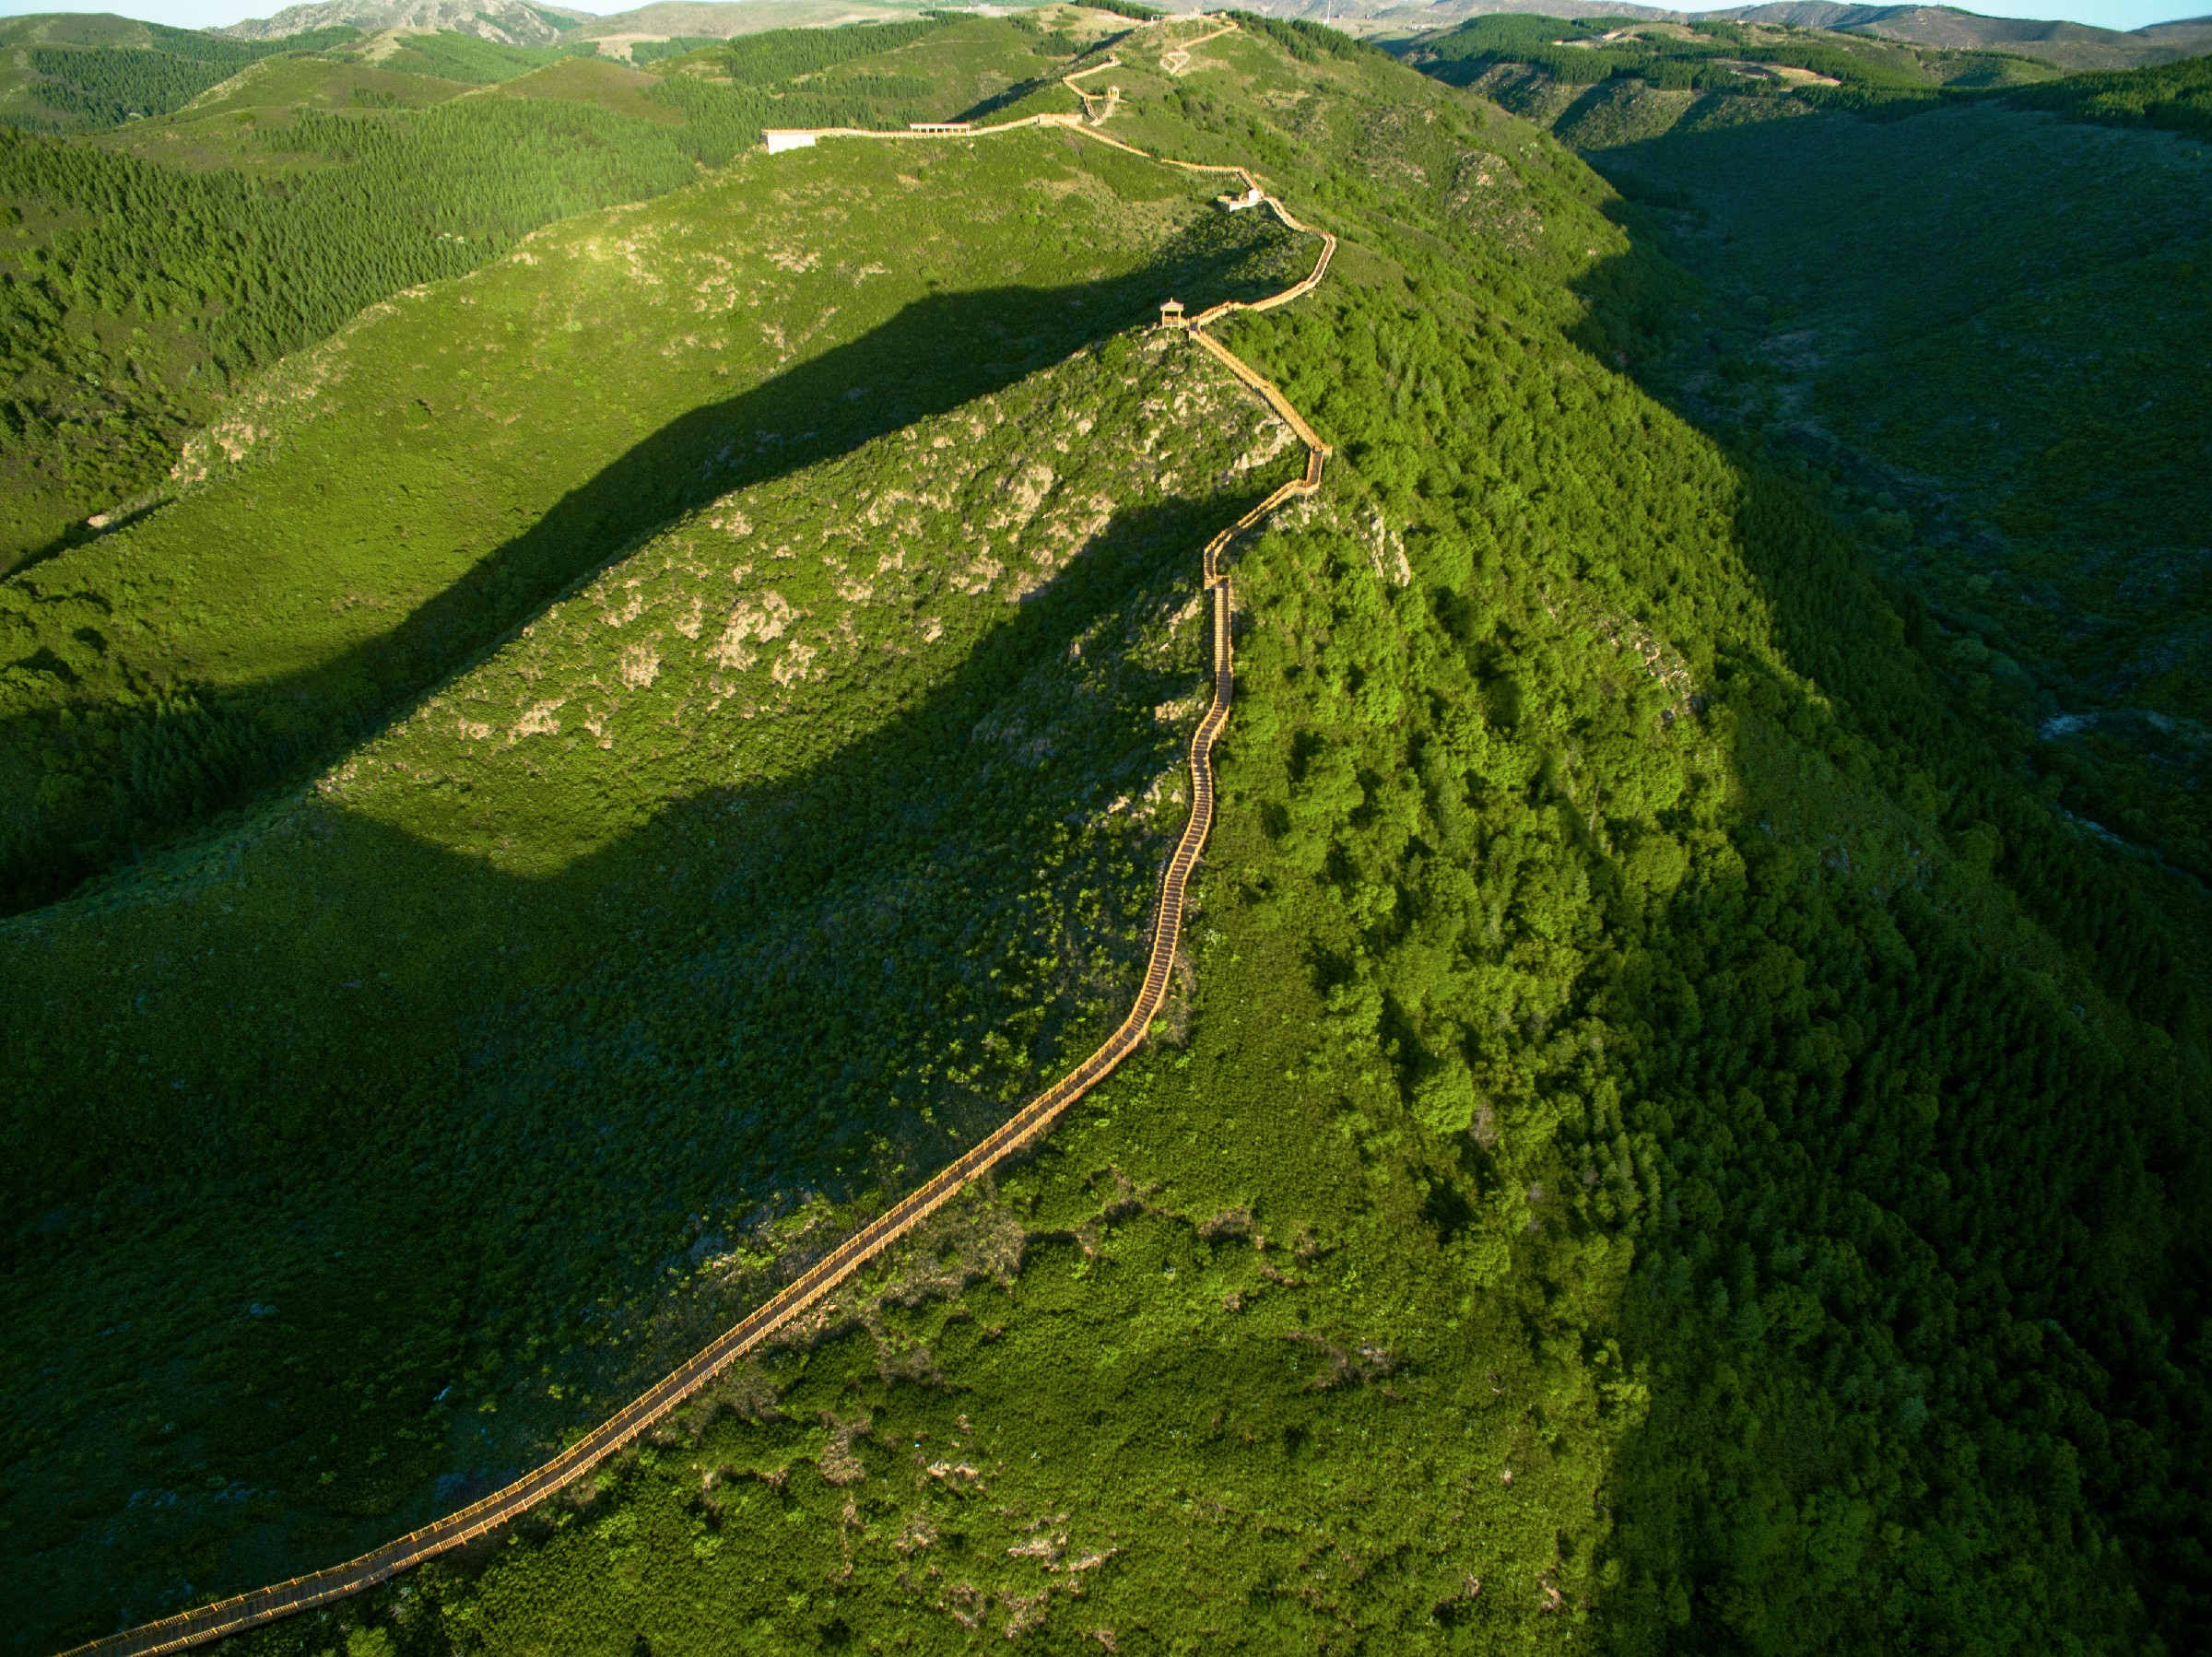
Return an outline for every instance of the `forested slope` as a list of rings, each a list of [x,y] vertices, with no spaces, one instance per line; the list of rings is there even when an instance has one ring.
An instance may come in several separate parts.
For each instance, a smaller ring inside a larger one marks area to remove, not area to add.
[[[249,43],[168,29],[129,51],[187,74],[176,100],[131,105],[143,115],[87,139],[1,102],[0,189],[17,232],[0,253],[0,568],[14,568],[88,538],[83,519],[126,517],[165,501],[178,444],[256,370],[324,336],[363,307],[421,282],[455,276],[502,254],[532,229],[569,215],[666,193],[756,143],[764,123],[859,122],[893,124],[957,109],[1060,61],[1075,45],[1031,30],[947,20],[835,31],[841,50],[828,53],[793,42],[833,38],[819,31],[777,30],[720,47],[710,64],[655,65],[669,74],[648,84],[610,64],[579,64],[569,48],[512,48],[457,34],[412,35],[347,46],[354,32]],[[35,47],[90,87],[98,54],[124,49],[76,44]],[[832,63],[886,55],[896,72],[794,85]],[[455,95],[510,83],[518,99]],[[65,19],[28,19],[12,27],[53,31]],[[942,34],[947,52],[913,50]]]
[[[2022,90],[1959,92],[1940,108],[1906,87],[1672,88],[1662,70],[1691,47],[1665,39],[1606,48],[1609,79],[1556,110],[1552,123],[1642,210],[1637,224],[1706,287],[1649,380],[1691,415],[1813,466],[1839,511],[1861,514],[1868,543],[1912,596],[1914,626],[1930,629],[1953,692],[1994,712],[2012,757],[2081,820],[2204,881],[2212,872],[2201,802],[2212,739],[2206,680],[2212,387],[2194,343],[2207,323],[2204,266],[2212,251],[2212,149],[2148,128],[2212,135],[2200,110],[2212,68],[2204,59],[2127,73],[2076,76]],[[1542,31],[1515,18],[1483,22],[1439,41],[1429,71],[1457,80],[1442,47],[1458,39],[1489,79]],[[1571,88],[1539,88],[1572,51],[1535,48],[1521,93],[1557,103]]]
[[[531,626],[322,780],[215,841],[146,863],[106,897],[24,918],[8,948],[9,1073],[32,1078],[8,1124],[15,1198],[45,1216],[9,1292],[26,1343],[10,1528],[23,1560],[10,1616],[113,1615],[181,1581],[283,1575],[532,1451],[543,1434],[606,1404],[750,1292],[781,1232],[942,1161],[1118,1004],[1180,789],[1160,794],[1206,661],[1183,554],[1299,464],[1293,446],[1193,352],[1077,354],[1172,288],[1199,301],[1282,287],[1302,250],[1262,223],[1200,212],[1208,188],[1107,149],[1072,154],[1038,138],[982,150],[748,163],[663,206],[544,235],[509,263],[371,317],[270,386],[246,452],[166,517],[103,544],[204,584],[142,611],[227,629],[242,664],[298,664],[250,702],[280,719],[437,674],[526,607]],[[110,1520],[147,1482],[201,1491],[100,1556]],[[118,1205],[169,1239],[152,1276],[100,1245]],[[158,1009],[122,957],[229,961],[171,977]],[[95,1477],[65,1469],[118,1430],[139,1440]],[[526,474],[559,490],[520,512],[488,485]],[[712,1269],[675,1305],[655,1288],[667,1263]],[[265,505],[305,504],[292,557]],[[875,259],[884,226],[904,224],[899,269]],[[565,322],[590,316],[606,336],[579,353]],[[635,548],[551,612],[543,600]],[[724,1101],[715,1126],[690,1114],[702,1087]],[[633,394],[639,356],[658,364],[652,401]],[[540,537],[496,555],[514,515]],[[80,1063],[114,1040],[118,1069]]]
[[[268,1650],[635,1651],[861,1644],[1138,1650],[2187,1650],[2204,1642],[2205,897],[2172,870],[2126,857],[2054,810],[2001,706],[1959,693],[1953,656],[1882,556],[1885,527],[1793,452],[1678,396],[1665,376],[1700,289],[1654,252],[1647,227],[1557,142],[1469,96],[1318,31],[1252,23],[1159,69],[1159,32],[1116,44],[1117,131],[1168,153],[1255,166],[1300,212],[1342,237],[1330,284],[1233,327],[1337,452],[1324,491],[1247,552],[1221,816],[1190,933],[1187,999],[1037,1158],[725,1389],[586,1502],[546,1514],[510,1543],[245,1645]],[[771,1255],[836,1219],[792,1199],[896,1186],[926,1158],[933,1129],[983,1120],[1097,1005],[1136,934],[1148,876],[1142,833],[1116,828],[1160,768],[1197,640],[1171,624],[1193,584],[1200,524],[1258,492],[1240,404],[1157,346],[1087,346],[1163,278],[1192,303],[1191,274],[1276,255],[1177,242],[1078,139],[744,161],[728,178],[777,180],[813,217],[776,245],[860,270],[852,180],[1030,250],[1020,287],[939,312],[916,297],[936,373],[942,341],[994,340],[1020,295],[1023,380],[902,414],[828,471],[733,481],[301,795],[75,899],[6,923],[10,1071],[41,1104],[18,1119],[18,1323],[66,1329],[80,1357],[9,1389],[18,1489],[81,1488],[105,1434],[135,1446],[102,1464],[152,1496],[17,1510],[40,1539],[41,1604],[97,1604],[95,1536],[128,1538],[128,1610],[143,1616],[526,1460],[655,1343],[759,1292]],[[878,700],[870,604],[842,583],[905,594],[888,536],[957,584],[994,499],[1039,507],[1040,548],[1065,546],[1051,498],[1083,442],[1204,445],[1134,466],[1147,511],[1114,525],[907,703]],[[152,1235],[238,1310],[194,1333],[117,1317]],[[1040,275],[1103,229],[1149,229],[1112,301]],[[251,502],[319,439],[313,418],[229,466],[198,499]],[[352,448],[405,467],[405,351]],[[254,1280],[238,1237],[266,1226],[285,1245],[281,1295]],[[989,464],[956,490],[900,456],[974,449]],[[667,199],[670,248],[691,245],[717,182]],[[196,1366],[197,1415],[153,1386],[159,1359]],[[723,731],[775,784],[727,792]],[[877,386],[873,353],[898,335],[860,335],[842,389]],[[814,613],[766,572],[817,558]],[[664,311],[640,310],[626,357],[666,348]],[[212,1208],[195,1159],[246,1158]]]

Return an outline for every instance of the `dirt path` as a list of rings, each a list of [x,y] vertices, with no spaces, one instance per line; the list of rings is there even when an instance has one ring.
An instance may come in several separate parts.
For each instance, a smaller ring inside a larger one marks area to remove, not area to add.
[[[754,1352],[980,1177],[1042,1139],[1059,1117],[1143,1043],[1166,998],[1190,879],[1212,824],[1215,805],[1211,749],[1227,720],[1233,689],[1230,578],[1219,560],[1227,547],[1291,499],[1317,491],[1328,450],[1279,390],[1204,330],[1235,311],[1269,310],[1311,291],[1324,277],[1337,244],[1335,236],[1299,222],[1274,196],[1266,204],[1288,229],[1322,237],[1324,246],[1311,274],[1295,285],[1259,301],[1219,304],[1189,322],[1186,331],[1291,427],[1307,449],[1306,469],[1215,536],[1202,550],[1202,577],[1212,604],[1214,699],[1191,739],[1192,809],[1184,828],[1162,872],[1146,977],[1125,1018],[1097,1050],[970,1150],[806,1269],[771,1299],[554,1459],[482,1499],[352,1560],[82,1645],[65,1657],[144,1657],[183,1650],[355,1594],[505,1525],[588,1474],[670,1416],[739,1359]],[[1029,126],[1077,124],[1082,117],[1056,114],[945,135],[817,128],[810,136],[965,138]],[[1193,172],[1234,174],[1256,191],[1257,183],[1243,168],[1184,162],[1159,157],[1077,124],[1083,136]]]
[[[1237,29],[1234,20],[1223,22],[1221,26],[1204,35],[1194,38],[1179,46],[1162,53],[1159,66],[1171,77],[1180,77],[1192,67],[1192,53],[1199,47]]]
[[[1061,83],[1081,101],[1084,114],[1093,126],[1101,125],[1116,110],[1122,98],[1119,85],[1110,85],[1103,96],[1089,91],[1077,84],[1081,78],[1122,66],[1118,59],[1110,56],[1100,64],[1063,76]]]

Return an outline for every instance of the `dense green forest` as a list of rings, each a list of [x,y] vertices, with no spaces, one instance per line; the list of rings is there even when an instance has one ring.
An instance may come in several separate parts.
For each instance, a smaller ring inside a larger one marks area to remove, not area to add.
[[[1764,121],[1714,100],[1630,82],[1554,120],[1630,199],[1654,241],[1709,285],[1704,302],[1647,378],[1671,402],[1814,467],[1867,527],[1876,556],[1910,587],[1957,692],[2003,716],[2015,759],[2077,818],[2202,880],[2212,875],[2200,798],[2212,763],[2212,690],[2194,645],[2209,612],[2197,566],[2212,500],[2201,458],[2212,440],[2212,384],[2192,343],[2212,321],[2201,272],[2212,256],[2212,151],[2148,133],[2099,133],[2097,126],[2191,128],[2189,93],[2208,73],[2203,61],[1893,105],[1871,121],[1819,111]]]
[[[1131,31],[1060,11],[1037,29],[971,19],[764,88],[717,84],[714,48],[664,59],[686,183],[481,252],[234,393],[172,505],[6,582],[18,914],[0,923],[8,1236],[8,1619],[53,1646],[370,1544],[541,1457],[1084,1052],[1125,1001],[1206,681],[1197,548],[1296,464],[1288,436],[1187,343],[1134,330],[1159,299],[1266,293],[1305,268],[1311,242],[1207,206],[1213,187],[1065,133],[741,155],[701,175],[717,111],[923,79],[954,110],[1069,108],[1062,32],[1120,59],[1114,135],[1180,158],[1246,164],[1343,243],[1316,293],[1223,328],[1334,446],[1324,487],[1236,552],[1238,696],[1174,1000],[1151,1045],[1049,1141],[573,1500],[404,1582],[235,1643],[264,1653],[1028,1649],[1670,1652],[2194,1651],[2212,1638],[2206,1512],[2212,923],[2183,770],[2061,751],[2134,734],[2104,718],[2046,739],[2050,719],[2127,706],[2188,760],[2203,553],[2198,146],[1989,104],[1651,133],[1582,159],[1539,125],[1328,30],[1254,18],[1171,76],[1159,56],[1198,22]],[[272,199],[341,177],[449,104],[390,123],[301,114],[285,131],[321,138]],[[1701,98],[1610,72],[1571,96]],[[628,134],[606,111],[559,105],[574,133]]]
[[[709,36],[677,36],[662,41],[643,41],[632,42],[629,49],[629,62],[642,65],[667,58],[686,55],[702,49],[721,46],[724,42],[720,38]]]
[[[717,73],[736,85],[763,86],[817,72],[853,59],[887,52],[920,40],[938,26],[927,20],[908,24],[872,25],[830,30],[811,29],[777,30],[736,38],[715,45],[711,64]]]
[[[22,48],[31,79],[18,93],[33,102],[31,111],[11,112],[9,123],[65,132],[94,131],[118,125],[128,120],[169,113],[249,65],[272,55],[318,52],[359,40],[361,31],[347,27],[320,29],[274,41],[241,41],[156,24],[136,25],[148,38],[146,46],[31,44]]]
[[[2074,119],[2124,125],[2143,125],[2185,133],[2200,138],[2212,138],[2212,58],[2197,58],[2131,71],[2083,74],[2008,99],[2017,107],[2059,111]]]

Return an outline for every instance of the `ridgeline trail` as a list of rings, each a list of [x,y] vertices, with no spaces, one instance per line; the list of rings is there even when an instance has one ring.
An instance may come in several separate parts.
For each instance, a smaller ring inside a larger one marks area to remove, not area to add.
[[[1161,67],[1171,77],[1180,77],[1191,69],[1193,62],[1193,54],[1196,48],[1236,30],[1238,26],[1233,19],[1220,19],[1220,26],[1205,34],[1194,37],[1163,53],[1160,59]]]
[[[592,1472],[690,1401],[735,1361],[754,1352],[980,1177],[1042,1139],[1061,1115],[1142,1044],[1167,995],[1189,882],[1215,816],[1211,750],[1227,720],[1233,688],[1230,579],[1220,559],[1228,547],[1292,498],[1317,491],[1328,449],[1277,388],[1204,331],[1237,311],[1266,311],[1309,293],[1326,275],[1337,239],[1298,219],[1241,167],[1198,164],[1158,156],[1077,124],[1083,117],[1058,114],[948,134],[817,129],[804,138],[844,136],[952,141],[1036,125],[1066,125],[1085,137],[1188,171],[1235,175],[1288,229],[1322,238],[1322,251],[1308,276],[1259,301],[1216,304],[1182,327],[1288,425],[1306,448],[1306,467],[1205,545],[1202,581],[1212,604],[1213,699],[1191,742],[1192,805],[1186,825],[1162,872],[1146,974],[1129,1014],[1091,1054],[958,1158],[799,1274],[774,1296],[629,1404],[541,1466],[477,1501],[354,1559],[79,1645],[64,1657],[146,1657],[184,1650],[350,1596],[496,1530]]]

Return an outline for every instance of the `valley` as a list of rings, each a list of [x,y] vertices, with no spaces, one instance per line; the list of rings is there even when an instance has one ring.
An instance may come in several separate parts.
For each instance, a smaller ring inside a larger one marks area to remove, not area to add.
[[[0,1621],[51,1651],[354,1559],[314,1608],[223,1642],[268,1653],[912,1649],[1567,1651],[2187,1648],[2212,1604],[2201,1568],[2208,911],[2194,805],[2197,144],[2037,76],[1877,120],[1785,80],[1746,117],[1645,120],[1668,69],[1607,74],[1608,127],[1489,62],[1471,82],[1312,25],[1058,7],[699,42],[640,63],[462,34],[270,58],[175,112],[88,131],[0,135],[17,166],[170,192],[194,177],[288,212],[384,143],[417,201],[450,205],[488,142],[561,182],[465,225],[451,264],[381,265],[194,394],[143,344],[110,471],[142,490],[97,533],[49,535],[6,581],[0,999],[13,1342]],[[18,218],[17,270],[102,242],[99,184]],[[73,306],[7,335],[112,352]],[[766,128],[888,129],[773,153]]]

